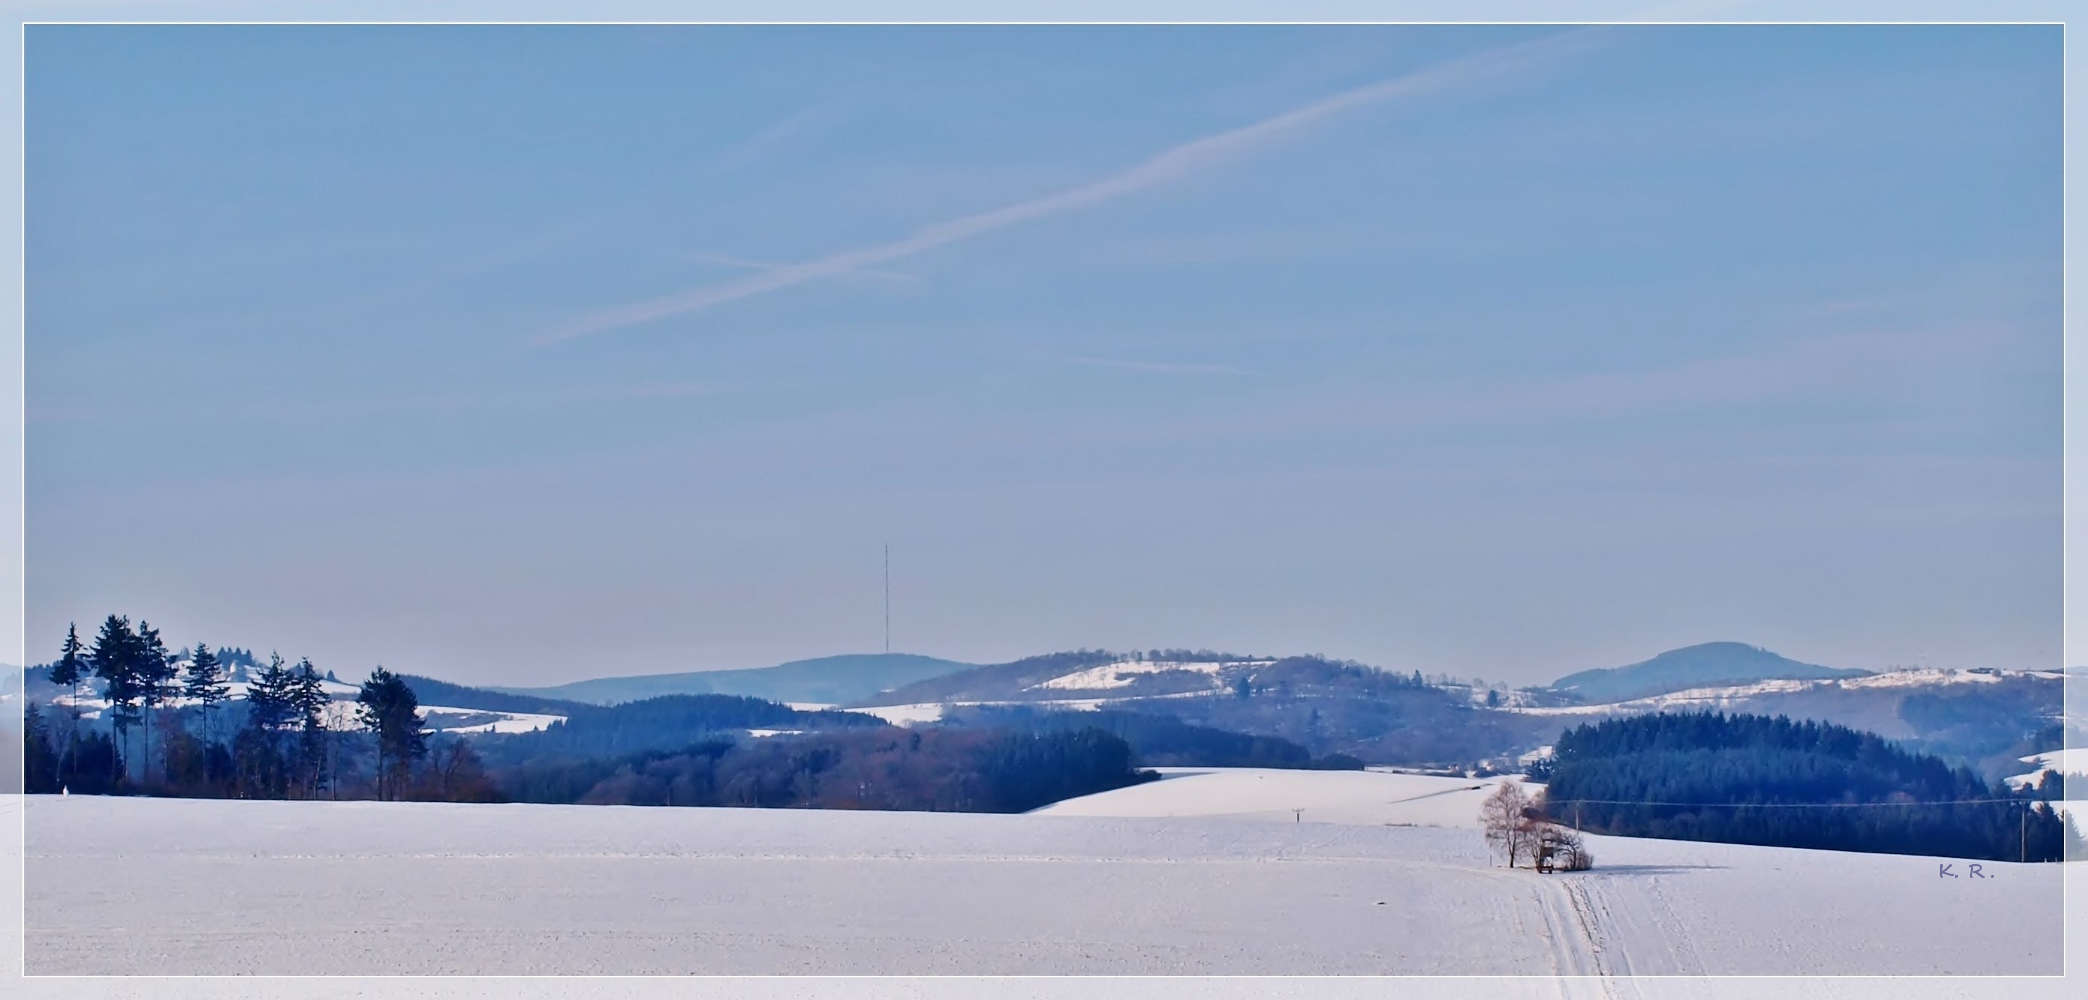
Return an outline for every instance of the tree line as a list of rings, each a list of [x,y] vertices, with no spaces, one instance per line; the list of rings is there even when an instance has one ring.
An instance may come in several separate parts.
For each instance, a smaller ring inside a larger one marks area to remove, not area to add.
[[[468,743],[452,740],[433,746],[420,718],[417,696],[402,678],[378,666],[360,686],[352,702],[335,698],[324,688],[327,678],[306,658],[291,666],[275,654],[244,681],[234,681],[232,672],[253,658],[242,649],[227,655],[202,643],[172,654],[151,624],[111,613],[90,643],[82,643],[76,625],[69,627],[58,657],[43,673],[57,694],[44,703],[30,702],[25,715],[25,775],[27,791],[255,798],[486,798],[493,793]],[[82,707],[91,686],[104,706],[90,719]],[[244,684],[245,698],[232,699],[233,684]]]
[[[878,726],[755,739],[710,738],[673,750],[649,750],[614,758],[535,757],[493,772],[504,793],[516,801],[593,804],[989,812],[1022,812],[1064,799],[1152,780],[1158,775],[1134,767],[1131,749],[1121,738],[1097,729],[1036,733],[954,728],[918,730]]]
[[[1578,726],[1559,737],[1540,806],[1548,817],[1591,832],[1672,839],[2012,861],[2058,861],[2081,842],[2068,819],[2031,793],[2019,794],[1989,784],[1971,770],[1905,749],[1873,733],[1831,724],[1746,714],[1660,713]]]
[[[1140,766],[1259,767],[1293,769],[1360,770],[1366,765],[1360,760],[1339,753],[1315,758],[1307,748],[1282,737],[1242,733],[1190,724],[1172,716],[1108,709],[1089,711],[1050,711],[1020,705],[956,707],[945,715],[942,723],[1036,733],[1099,729],[1125,739]]]

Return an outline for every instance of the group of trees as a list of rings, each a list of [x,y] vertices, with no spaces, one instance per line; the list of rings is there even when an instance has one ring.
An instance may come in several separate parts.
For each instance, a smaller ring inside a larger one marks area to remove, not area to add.
[[[1490,848],[1504,857],[1511,869],[1522,862],[1547,870],[1582,871],[1592,867],[1593,859],[1578,832],[1553,822],[1545,815],[1541,801],[1529,797],[1518,780],[1510,779],[1500,783],[1482,804],[1480,819],[1483,833]]]
[[[88,645],[72,626],[45,677],[59,693],[46,704],[30,704],[24,738],[27,787],[31,792],[134,793],[247,798],[400,797],[425,794],[430,782],[455,795],[490,795],[469,745],[442,748],[439,771],[416,779],[416,766],[430,756],[414,690],[381,666],[362,684],[353,703],[329,695],[324,676],[307,658],[290,667],[276,654],[244,682],[234,681],[225,661],[252,662],[244,649],[226,656],[204,644],[170,654],[157,630],[112,613]],[[244,697],[234,700],[234,684],[244,685]],[[92,714],[82,708],[92,700],[102,703]]]
[[[1578,726],[1559,737],[1541,809],[1593,832],[1678,839],[2014,861],[2059,861],[2080,839],[2065,817],[2031,793],[2017,794],[1989,785],[1968,768],[1954,768],[1936,757],[1910,752],[1874,734],[1831,724],[1743,714],[1663,713]]]

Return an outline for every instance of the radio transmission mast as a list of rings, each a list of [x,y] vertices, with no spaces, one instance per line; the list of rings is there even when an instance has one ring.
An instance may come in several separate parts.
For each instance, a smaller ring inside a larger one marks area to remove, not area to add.
[[[887,542],[884,546],[884,650],[887,655],[891,652],[890,636],[890,585],[889,546]]]

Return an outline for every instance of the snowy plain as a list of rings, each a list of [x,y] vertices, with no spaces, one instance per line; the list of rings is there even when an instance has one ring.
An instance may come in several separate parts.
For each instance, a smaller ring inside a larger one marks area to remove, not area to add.
[[[1194,772],[1021,816],[626,807],[225,801],[33,796],[26,801],[27,969],[30,974],[946,974],[2054,975],[2060,971],[2060,866],[1985,865],[1975,881],[1962,861],[1593,837],[1596,871],[1551,877],[1497,867],[1469,826],[1385,824],[1426,821],[1435,797],[1371,803],[1461,780],[1354,772],[1278,772],[1296,780],[1288,794],[1249,773]],[[1256,818],[1286,799],[1322,814]]]
[[[1158,767],[1164,780],[1068,800],[1036,810],[1032,815],[1114,817],[1202,817],[1299,823],[1305,822],[1359,825],[1477,828],[1480,804],[1502,778],[1453,778],[1376,769],[1359,771],[1304,771],[1287,769],[1186,767]],[[1532,793],[1542,786],[1527,785]]]

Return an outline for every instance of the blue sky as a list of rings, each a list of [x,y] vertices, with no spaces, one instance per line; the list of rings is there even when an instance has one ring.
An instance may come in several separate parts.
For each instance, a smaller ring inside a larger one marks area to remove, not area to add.
[[[153,620],[173,641],[272,647],[351,674],[375,665],[493,684],[763,663],[882,647],[880,545],[893,546],[893,647],[980,662],[1081,645],[1323,653],[1391,666],[1531,682],[1703,640],[1741,639],[1829,665],[2053,665],[2060,646],[2060,56],[2058,28],[1019,27],[32,27],[27,54],[29,644],[45,660],[65,627],[116,610]]]

